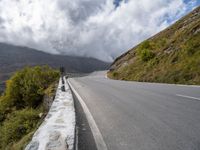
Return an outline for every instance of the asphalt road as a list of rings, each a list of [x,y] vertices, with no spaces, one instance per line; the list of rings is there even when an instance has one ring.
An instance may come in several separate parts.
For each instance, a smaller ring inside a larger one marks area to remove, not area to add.
[[[200,150],[200,87],[185,86],[164,84],[147,83],[120,81],[106,79],[104,73],[106,72],[98,72],[85,77],[69,79],[72,85],[82,98],[90,111],[98,127],[107,146],[107,150]]]
[[[75,96],[73,92],[73,95],[76,113],[76,135],[78,138],[76,137],[75,148],[77,150],[97,150],[97,149],[94,138],[92,134],[92,132],[89,125],[85,114],[83,108],[82,108],[80,103],[76,96]]]

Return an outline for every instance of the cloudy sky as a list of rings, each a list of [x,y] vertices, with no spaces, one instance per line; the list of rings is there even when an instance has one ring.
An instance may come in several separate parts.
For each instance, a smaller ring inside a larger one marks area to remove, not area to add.
[[[193,9],[200,4],[200,0],[0,0],[0,42],[5,42],[17,45],[21,45],[39,49],[46,52],[57,54],[61,54],[92,57],[107,61],[111,61],[115,58],[135,45],[145,39],[165,28],[182,16]]]

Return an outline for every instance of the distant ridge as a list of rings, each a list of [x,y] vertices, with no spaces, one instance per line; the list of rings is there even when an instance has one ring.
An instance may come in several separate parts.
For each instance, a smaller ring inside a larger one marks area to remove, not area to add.
[[[59,55],[54,55],[46,53],[33,49],[25,47],[19,46],[15,46],[3,43],[0,43],[0,84],[2,84],[9,77],[11,73],[26,66],[44,65],[48,65],[52,67],[57,68],[61,66],[64,66],[67,72],[88,73],[91,72],[98,70],[103,70],[107,69],[110,64],[93,58],[80,57]]]

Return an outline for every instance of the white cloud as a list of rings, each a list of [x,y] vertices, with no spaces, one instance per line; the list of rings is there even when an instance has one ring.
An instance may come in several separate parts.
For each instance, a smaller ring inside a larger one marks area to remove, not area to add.
[[[187,4],[182,0],[131,0],[127,1],[127,0],[122,1],[120,6],[116,8],[113,4],[113,0],[53,0],[0,0],[0,42],[7,42],[18,45],[23,45],[43,50],[44,51],[52,53],[60,53],[70,55],[93,57],[108,61],[110,61],[136,44],[161,30],[166,27],[172,22],[194,7],[196,1],[193,1]]]

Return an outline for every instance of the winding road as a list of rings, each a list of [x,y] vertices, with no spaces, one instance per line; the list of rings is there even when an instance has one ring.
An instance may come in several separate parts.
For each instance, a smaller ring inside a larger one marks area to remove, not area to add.
[[[105,77],[105,72],[97,72],[84,77],[69,79],[70,84],[79,95],[84,102],[92,118],[92,123],[96,125],[100,134],[105,145],[104,149],[113,150],[200,150],[200,86],[193,86],[175,85],[165,84],[147,83],[123,81],[112,80]],[[99,135],[93,129],[93,136]]]

